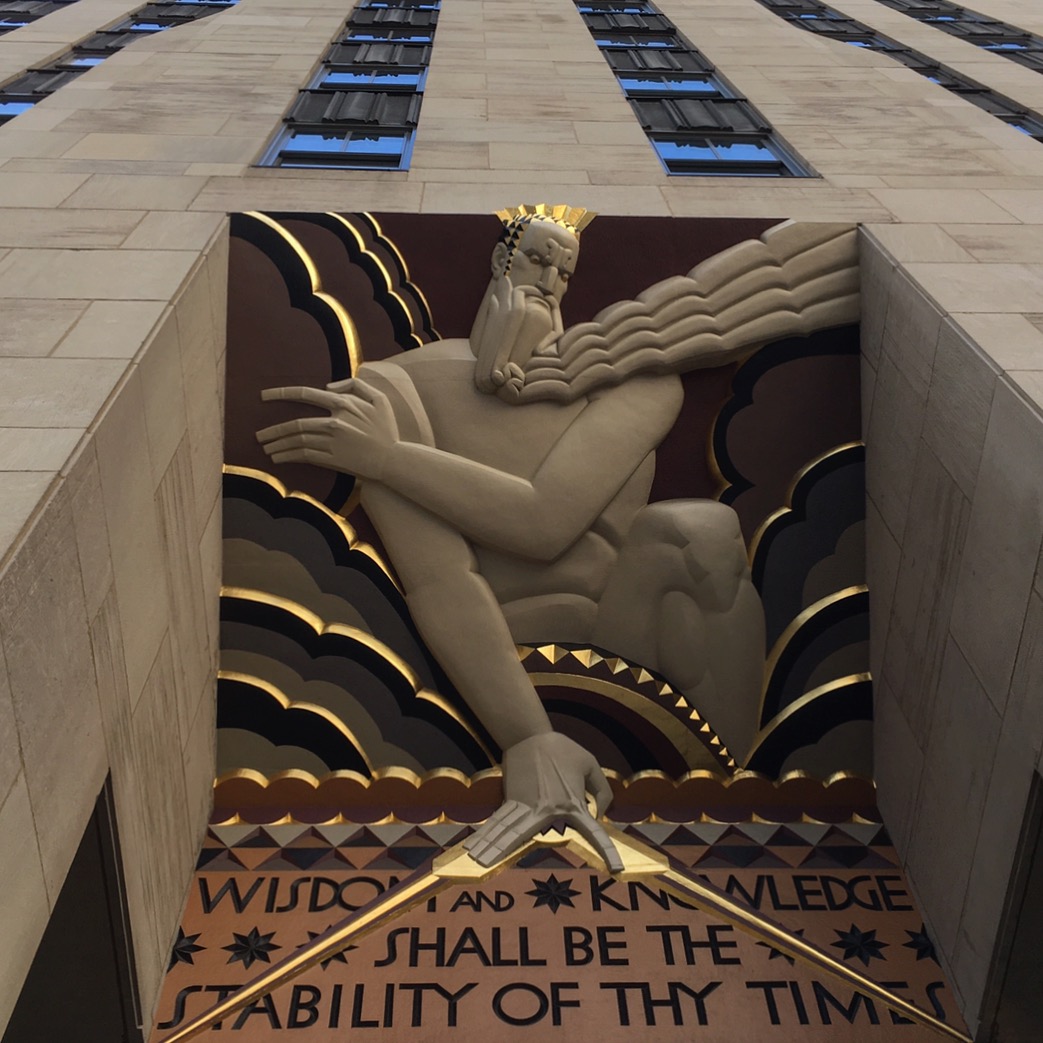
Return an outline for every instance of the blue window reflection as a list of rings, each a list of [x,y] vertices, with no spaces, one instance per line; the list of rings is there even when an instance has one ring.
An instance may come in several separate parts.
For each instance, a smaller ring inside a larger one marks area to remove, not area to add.
[[[720,87],[705,78],[687,78],[649,75],[651,76],[620,76],[620,83],[626,93],[635,95],[661,93],[721,95]]]

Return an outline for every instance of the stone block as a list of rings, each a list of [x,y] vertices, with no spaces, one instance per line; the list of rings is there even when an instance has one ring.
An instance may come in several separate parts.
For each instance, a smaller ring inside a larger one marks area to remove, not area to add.
[[[113,569],[119,612],[123,623],[129,688],[133,699],[137,697],[150,673],[168,622],[167,578],[165,574],[161,530],[157,516],[140,377],[135,371],[121,386],[101,421],[95,438],[106,518],[113,555]]]
[[[58,473],[16,471],[0,473],[0,478],[3,482],[4,496],[0,506],[0,562],[12,547],[56,480]]]
[[[1043,424],[1035,411],[1002,381],[997,383],[972,506],[964,552],[958,578],[951,625],[952,632],[996,708],[1002,713],[1005,704],[1043,533],[1043,480],[1038,462],[1043,458]]]
[[[112,555],[95,447],[92,441],[84,446],[70,466],[66,479],[73,519],[82,582],[88,619],[93,620],[113,582]]]
[[[935,361],[934,374],[924,421],[924,438],[959,484],[966,496],[973,496],[996,380],[997,365],[965,336],[950,319],[942,325]]]
[[[882,679],[874,682],[874,777],[877,781],[878,802],[885,824],[898,852],[904,859],[907,855],[910,843],[910,828],[915,812],[920,785],[923,759],[920,743],[912,732],[886,680]]]
[[[178,446],[186,436],[186,411],[182,371],[182,363],[177,324],[173,310],[168,310],[164,320],[141,354],[138,362],[144,405],[152,479],[154,486],[159,484]]]
[[[62,470],[83,433],[83,428],[0,428],[0,471],[40,471],[52,473]]]
[[[916,389],[885,352],[881,358],[874,394],[873,409],[869,422],[867,445],[867,493],[876,504],[892,535],[901,543],[920,440],[926,396]]]
[[[103,358],[132,359],[140,350],[143,343],[163,314],[166,306],[162,301],[129,301],[95,300],[54,351],[54,356],[61,358]]]
[[[0,581],[0,628],[28,788],[33,810],[49,899],[55,902],[105,777],[107,765],[69,491],[60,486],[33,526]]]
[[[864,230],[859,238],[862,306],[860,335],[862,352],[874,370],[879,366],[879,357],[882,349],[885,322],[889,308],[891,289],[895,279],[895,261],[877,239],[875,233]],[[863,423],[867,423],[868,416],[864,414]]]
[[[13,250],[0,261],[0,298],[23,297],[83,300],[150,300],[167,301],[179,287],[195,258],[191,251],[85,250],[19,249]]]
[[[883,670],[912,730],[923,745],[933,714],[954,594],[956,571],[962,553],[970,507],[967,499],[927,446],[920,445],[902,544]]]
[[[113,360],[93,360],[54,358],[11,358],[4,362],[4,394],[0,402],[0,426],[43,429],[70,428],[82,430],[91,424],[124,370],[124,363]]]
[[[4,321],[0,326],[0,357],[41,357],[50,354],[58,343],[88,307],[88,302],[75,300],[57,301],[30,299],[17,299],[4,301]]]
[[[1000,727],[999,717],[956,644],[950,640],[943,660],[940,690],[945,697],[937,699],[925,754],[917,812],[910,826],[908,872],[935,932],[935,942],[951,960],[964,907],[977,832],[966,824],[979,821],[983,810]],[[944,873],[937,872],[940,865],[947,867]]]
[[[0,845],[0,869],[5,883],[0,900],[0,920],[4,925],[5,943],[9,950],[4,957],[4,972],[0,977],[0,1034],[4,1031],[12,1014],[49,916],[49,906],[39,854],[34,834],[35,828],[25,779],[20,775],[0,805],[0,834],[7,838],[19,838],[19,842]]]
[[[894,273],[884,326],[884,350],[888,351],[898,368],[918,391],[925,394],[930,383],[942,315],[921,290],[899,266]]]
[[[178,736],[183,749],[187,744],[200,690],[206,681],[210,670],[209,639],[206,623],[206,604],[199,551],[200,531],[198,527],[188,441],[184,439],[157,489],[157,502],[163,533],[163,547],[169,594],[170,642],[174,667]]]

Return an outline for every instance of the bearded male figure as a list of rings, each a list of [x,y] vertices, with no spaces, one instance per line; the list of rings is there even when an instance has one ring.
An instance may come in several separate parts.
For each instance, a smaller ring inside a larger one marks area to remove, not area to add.
[[[741,764],[757,731],[764,655],[764,616],[750,577],[736,513],[714,500],[648,503],[657,447],[676,420],[684,396],[678,371],[728,362],[777,337],[840,324],[858,316],[857,271],[851,227],[785,225],[712,258],[688,275],[669,279],[565,332],[558,307],[575,270],[586,212],[540,206],[504,213],[505,233],[492,252],[492,277],[469,338],[437,341],[388,360],[362,365],[354,379],[319,389],[274,388],[263,395],[329,409],[330,416],[289,421],[257,434],[273,462],[305,462],[354,474],[361,480],[361,503],[380,534],[402,582],[410,611],[425,642],[504,752],[505,803],[468,842],[472,857],[488,866],[559,819],[576,827],[599,849],[612,871],[622,868],[613,845],[585,804],[589,791],[601,816],[612,792],[592,755],[554,730],[516,653],[515,643],[560,641],[600,647],[664,675],[705,718]]]

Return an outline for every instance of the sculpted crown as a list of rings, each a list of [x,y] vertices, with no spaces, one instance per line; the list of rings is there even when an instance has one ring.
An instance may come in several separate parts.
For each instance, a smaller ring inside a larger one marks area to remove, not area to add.
[[[577,237],[597,216],[596,212],[563,204],[552,205],[542,203],[534,205],[524,204],[495,211],[497,215],[503,223],[509,246],[520,237],[526,226],[534,220],[550,221],[564,228]]]

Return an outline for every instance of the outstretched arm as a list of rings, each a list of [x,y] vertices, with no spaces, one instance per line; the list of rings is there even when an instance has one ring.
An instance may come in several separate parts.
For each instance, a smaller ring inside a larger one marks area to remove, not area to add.
[[[358,380],[341,384],[347,393],[304,388],[283,388],[264,391],[264,398],[293,400],[330,409],[330,418],[306,418],[266,428],[257,435],[275,462],[307,462],[376,480],[443,519],[474,542],[536,560],[553,560],[583,534],[672,426],[683,398],[679,380],[672,377],[639,377],[592,399],[554,446],[529,480],[429,446],[400,440],[392,408],[386,396]]]

